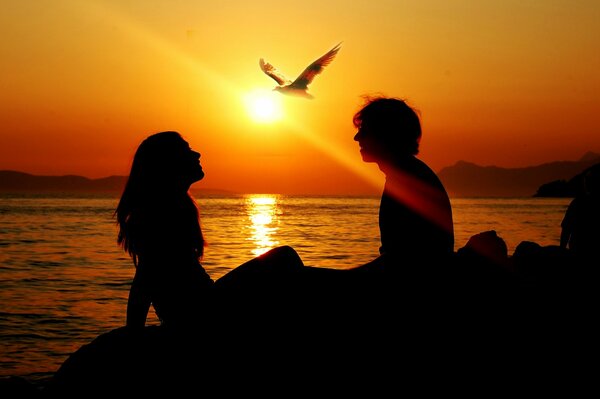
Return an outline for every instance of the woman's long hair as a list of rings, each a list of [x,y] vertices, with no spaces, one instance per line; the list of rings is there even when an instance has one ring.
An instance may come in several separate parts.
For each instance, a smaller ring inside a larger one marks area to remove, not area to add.
[[[161,212],[163,218],[177,212],[186,222],[186,228],[182,231],[172,232],[176,234],[186,234],[185,240],[192,246],[198,258],[202,257],[205,244],[199,221],[199,212],[196,202],[189,192],[189,186],[181,185],[181,156],[182,150],[189,150],[188,144],[178,132],[168,131],[154,134],[145,139],[138,148],[134,156],[130,173],[126,184],[114,214],[119,228],[117,242],[132,258],[137,268],[140,253],[143,249],[144,235],[149,233],[147,227],[152,225],[154,221],[145,219],[161,217],[156,212]]]

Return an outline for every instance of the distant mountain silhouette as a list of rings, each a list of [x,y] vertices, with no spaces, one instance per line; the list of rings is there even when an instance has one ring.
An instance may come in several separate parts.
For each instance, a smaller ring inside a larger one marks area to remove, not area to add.
[[[48,176],[34,175],[16,171],[4,170],[0,172],[0,192],[13,192],[17,193],[24,192],[121,192],[127,179],[127,176],[114,176],[98,179],[91,179],[84,177],[75,175],[53,176]]]
[[[92,179],[76,175],[50,176],[38,175],[34,175],[22,172],[9,170],[0,170],[0,193],[27,193],[31,194],[38,193],[64,193],[69,194],[102,193],[119,195],[122,191],[127,180],[127,176],[111,176],[103,178]],[[234,194],[228,191],[215,189],[198,189],[192,188],[192,192],[197,192],[205,194]]]
[[[569,180],[591,166],[600,162],[600,154],[588,152],[579,161],[557,161],[529,167],[519,168],[505,168],[494,166],[481,166],[461,160],[452,166],[444,168],[437,173],[451,197],[511,197],[534,196],[542,185],[552,182],[563,180]]]
[[[496,197],[553,196],[557,197],[572,196],[584,171],[600,162],[600,154],[588,152],[579,161],[560,161],[522,168],[505,168],[494,166],[481,166],[465,161],[459,161],[454,165],[442,169],[437,173],[451,197]],[[101,193],[120,195],[128,176],[112,176],[96,179],[92,179],[76,175],[52,176],[35,175],[11,170],[0,170],[0,193],[56,193],[90,194]],[[221,189],[197,188],[192,187],[192,193],[207,195],[232,195],[237,193]]]

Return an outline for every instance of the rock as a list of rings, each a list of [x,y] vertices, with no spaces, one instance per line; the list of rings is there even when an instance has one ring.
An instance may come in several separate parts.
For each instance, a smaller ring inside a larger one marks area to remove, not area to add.
[[[259,291],[242,290],[240,296],[233,296],[208,319],[193,329],[175,330],[153,325],[136,332],[123,327],[104,333],[72,354],[56,372],[46,391],[53,396],[74,395],[145,395],[212,392],[217,388],[220,395],[279,393],[300,389],[310,394],[325,389],[335,393],[340,386],[351,387],[360,382],[368,385],[397,384],[396,376],[385,375],[390,360],[416,367],[429,367],[433,359],[469,359],[479,369],[503,371],[503,361],[528,368],[552,364],[552,359],[568,360],[570,344],[588,345],[581,333],[593,309],[591,302],[593,283],[588,270],[580,268],[567,251],[554,246],[544,247],[532,242],[522,242],[510,258],[506,252],[506,244],[493,230],[475,235],[446,263],[438,265],[398,265],[400,272],[367,287],[353,285],[340,290],[331,286],[319,287],[326,295],[298,287],[291,293],[281,289],[270,290],[271,282],[264,282]],[[551,360],[547,349],[550,345],[553,350]]]

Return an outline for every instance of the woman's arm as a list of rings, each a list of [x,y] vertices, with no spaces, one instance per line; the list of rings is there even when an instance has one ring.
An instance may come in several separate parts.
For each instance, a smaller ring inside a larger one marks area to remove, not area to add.
[[[144,328],[151,302],[151,298],[143,284],[139,271],[136,271],[130,290],[127,307],[127,311],[126,326],[131,328],[140,329]]]

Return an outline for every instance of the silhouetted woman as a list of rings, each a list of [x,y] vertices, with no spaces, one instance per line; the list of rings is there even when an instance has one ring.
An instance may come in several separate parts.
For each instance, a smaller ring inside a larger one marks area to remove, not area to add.
[[[199,162],[200,154],[192,150],[186,141],[176,132],[161,132],[148,137],[139,146],[134,157],[129,177],[115,212],[119,228],[118,242],[131,256],[136,269],[129,296],[127,311],[127,326],[132,327],[143,327],[151,304],[162,323],[171,325],[184,323],[201,318],[200,312],[208,312],[208,304],[214,283],[199,262],[204,250],[204,240],[199,221],[197,204],[188,191],[191,184],[203,178],[204,173]]]
[[[204,173],[199,161],[201,155],[192,149],[179,133],[170,130],[151,135],[142,142],[135,153],[129,177],[115,212],[119,228],[118,242],[131,256],[136,269],[129,295],[127,310],[127,326],[133,328],[143,328],[151,304],[163,326],[194,327],[204,322],[213,315],[215,304],[215,284],[200,262],[204,249],[204,239],[200,225],[198,207],[189,192],[190,185],[204,178]],[[260,277],[267,273],[275,281],[287,270],[302,267],[302,262],[294,250],[285,245],[274,249],[248,262],[222,278],[226,283],[220,284],[220,300],[226,299],[238,286],[249,287],[266,281]]]

